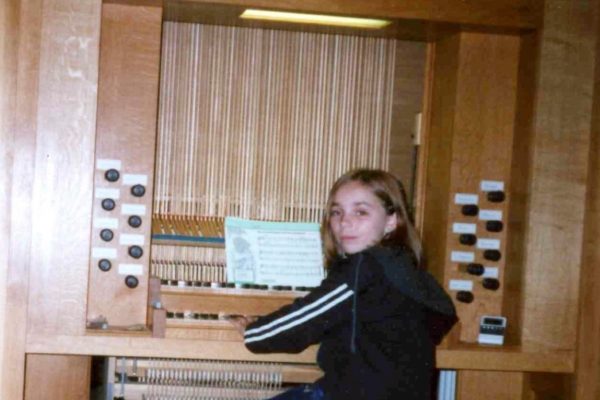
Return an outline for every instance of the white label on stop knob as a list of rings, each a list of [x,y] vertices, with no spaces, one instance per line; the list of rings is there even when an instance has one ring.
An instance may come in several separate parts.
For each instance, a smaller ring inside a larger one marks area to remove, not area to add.
[[[475,246],[479,249],[486,249],[499,250],[500,248],[500,240],[496,239],[492,239],[480,238],[477,241],[477,246]]]
[[[120,245],[136,245],[143,246],[144,244],[145,239],[144,235],[134,234],[120,234],[119,241]]]
[[[121,275],[143,275],[143,265],[141,264],[119,264],[118,267],[118,273]]]
[[[450,280],[449,283],[449,288],[450,290],[463,291],[472,291],[473,287],[473,281],[469,280]]]
[[[135,215],[142,216],[146,215],[146,206],[141,204],[123,204],[121,208],[121,214],[124,215]]]
[[[451,261],[454,262],[473,262],[475,259],[475,254],[472,252],[456,251],[452,251],[451,254]]]
[[[136,185],[138,184],[146,186],[147,185],[148,177],[147,175],[137,174],[124,174],[123,179],[123,185]]]

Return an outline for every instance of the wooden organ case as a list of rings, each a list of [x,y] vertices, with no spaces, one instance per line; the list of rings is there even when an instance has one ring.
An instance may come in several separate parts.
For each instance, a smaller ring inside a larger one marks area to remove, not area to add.
[[[241,345],[239,335],[225,319],[227,315],[263,315],[306,293],[304,286],[266,287],[251,284],[240,288],[226,281],[223,217],[232,216],[274,221],[319,222],[328,188],[341,173],[358,166],[390,169],[390,158],[395,172],[411,184],[416,157],[412,142],[414,124],[421,111],[426,45],[387,38],[216,25],[171,21],[184,12],[174,6],[166,8],[164,22],[159,8],[106,3],[102,11],[100,67],[94,198],[87,317],[88,334],[134,333],[167,339]],[[120,380],[109,385],[111,394],[126,398],[152,398],[152,393],[179,396],[178,385],[188,395],[230,398],[267,398],[281,391],[281,385],[313,380],[321,374],[312,364],[315,348],[300,356],[288,355],[279,366],[199,362],[189,372],[195,377],[188,383],[173,384],[166,361],[161,363],[161,373],[134,374],[143,381],[130,382],[133,362],[143,371],[158,369],[141,367],[150,361],[133,359],[121,362],[112,358],[110,369]],[[170,361],[171,369],[181,375],[190,362]]]
[[[486,387],[490,398],[524,398],[538,375],[573,372],[574,349],[555,351],[573,335],[554,339],[532,328],[538,321],[551,321],[552,312],[524,306],[526,271],[522,240],[526,205],[521,196],[529,183],[520,166],[527,163],[528,121],[532,112],[531,64],[526,54],[536,50],[530,33],[539,25],[537,11],[520,4],[491,11],[451,1],[456,14],[436,3],[397,9],[383,1],[370,6],[359,2],[327,4],[292,2],[282,7],[306,11],[389,17],[394,23],[381,34],[302,27],[301,32],[287,25],[243,24],[236,19],[243,6],[275,7],[276,1],[215,2],[193,1],[91,1],[75,4],[65,0],[42,16],[56,22],[43,28],[68,42],[69,34],[62,29],[63,16],[73,12],[97,29],[94,34],[79,26],[82,36],[100,48],[99,59],[85,52],[98,74],[84,70],[91,94],[97,82],[97,112],[76,108],[65,94],[63,107],[95,116],[95,127],[41,143],[37,161],[53,167],[61,145],[74,146],[61,162],[76,183],[50,180],[49,199],[35,193],[36,211],[73,197],[82,210],[64,206],[53,215],[35,215],[51,223],[58,212],[76,222],[69,237],[80,244],[63,250],[76,269],[58,269],[54,275],[31,273],[29,300],[25,397],[34,399],[69,378],[75,368],[89,381],[89,356],[108,356],[114,395],[132,399],[150,395],[211,396],[194,386],[223,386],[227,396],[258,397],[279,391],[282,383],[312,382],[320,373],[314,365],[315,348],[298,355],[256,356],[247,352],[229,324],[219,318],[224,314],[263,314],[303,294],[301,289],[228,288],[223,278],[222,217],[231,215],[270,220],[318,220],[326,191],[335,177],[352,166],[386,167],[414,186],[417,224],[422,232],[429,268],[454,298],[462,321],[437,351],[438,367],[459,369],[459,399],[477,398],[479,388]],[[488,348],[475,343],[482,315],[504,315],[510,320],[504,348]],[[79,78],[70,65],[65,76],[52,75],[39,87],[40,104],[53,103],[53,90],[67,81],[77,94]],[[41,270],[58,257],[51,248],[40,244],[45,235],[36,230],[33,244],[44,248],[31,261]],[[44,39],[40,73],[53,71],[51,39]],[[56,138],[63,125],[44,108],[39,119]],[[555,306],[566,322],[574,320],[572,299]],[[419,113],[419,138],[414,149],[410,136]],[[74,390],[57,398],[86,398]],[[84,52],[83,38],[72,53]],[[44,385],[33,382],[47,373]],[[416,41],[399,45],[396,39]],[[81,176],[93,177],[92,185]]]

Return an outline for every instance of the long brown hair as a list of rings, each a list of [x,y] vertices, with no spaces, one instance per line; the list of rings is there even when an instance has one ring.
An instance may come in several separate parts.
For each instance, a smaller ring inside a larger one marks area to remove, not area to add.
[[[381,200],[382,204],[388,215],[397,214],[398,222],[396,229],[384,236],[379,245],[386,247],[405,247],[412,255],[416,262],[420,264],[422,256],[422,246],[418,235],[412,223],[407,204],[405,191],[401,182],[391,174],[383,170],[371,169],[354,169],[339,177],[330,190],[321,227],[327,266],[339,255],[338,250],[330,225],[330,213],[334,196],[342,186],[350,182],[357,182],[372,190],[375,196]]]

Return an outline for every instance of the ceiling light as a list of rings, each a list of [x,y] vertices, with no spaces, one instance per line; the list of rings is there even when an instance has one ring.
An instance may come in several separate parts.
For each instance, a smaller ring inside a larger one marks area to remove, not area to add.
[[[392,22],[385,20],[348,17],[325,15],[286,12],[262,10],[247,9],[240,16],[240,18],[249,19],[257,19],[274,21],[313,24],[354,27],[358,28],[379,29],[390,24]]]

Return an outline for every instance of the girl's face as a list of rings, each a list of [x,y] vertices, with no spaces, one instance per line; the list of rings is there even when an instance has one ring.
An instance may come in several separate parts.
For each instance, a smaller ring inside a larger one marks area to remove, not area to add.
[[[380,199],[376,197],[370,188],[356,181],[351,181],[340,187],[333,197],[332,205],[329,211],[330,227],[338,247],[338,251],[348,254],[353,254],[379,243],[385,234],[394,230],[398,223],[397,214],[388,215],[385,210]]]

